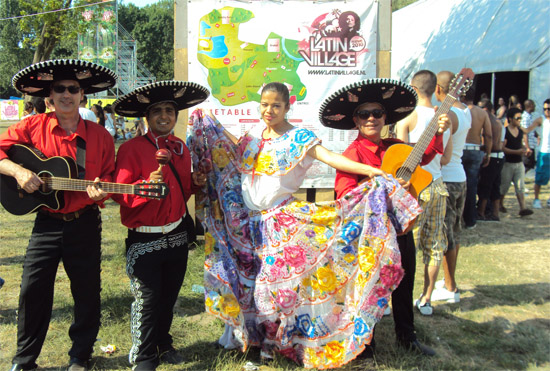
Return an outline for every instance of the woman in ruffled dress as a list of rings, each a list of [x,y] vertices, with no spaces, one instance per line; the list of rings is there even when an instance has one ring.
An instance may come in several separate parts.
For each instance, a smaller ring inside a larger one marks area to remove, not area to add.
[[[277,352],[309,368],[335,368],[353,360],[371,340],[374,326],[382,316],[390,295],[403,276],[396,234],[407,228],[409,224],[421,211],[415,199],[395,180],[378,169],[352,161],[323,147],[313,132],[292,125],[284,118],[290,108],[288,88],[282,83],[269,83],[262,89],[260,111],[263,124],[254,127],[238,140],[220,125],[210,112],[195,111],[190,117],[191,133],[188,142],[195,168],[208,174],[207,187],[197,195],[197,215],[205,227],[205,289],[206,311],[225,321],[226,330],[218,342],[222,347],[245,349],[250,345],[261,346],[261,357],[269,359]],[[298,200],[292,194],[298,190],[315,158],[344,172],[364,174],[369,179],[337,201],[312,203]]]

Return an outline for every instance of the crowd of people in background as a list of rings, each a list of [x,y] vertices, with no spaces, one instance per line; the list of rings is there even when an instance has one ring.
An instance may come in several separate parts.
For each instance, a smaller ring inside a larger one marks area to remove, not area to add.
[[[327,150],[313,131],[292,125],[286,118],[291,106],[287,85],[273,81],[262,88],[259,112],[262,120],[237,140],[209,111],[197,110],[191,116],[189,147],[173,133],[179,112],[202,102],[210,95],[205,87],[186,81],[162,81],[142,87],[104,106],[101,101],[90,105],[86,96],[105,90],[117,83],[114,72],[89,62],[66,60],[64,65],[48,61],[22,69],[13,79],[15,88],[34,97],[25,104],[25,118],[0,135],[0,174],[15,178],[19,188],[30,194],[39,190],[45,180],[7,154],[15,144],[32,145],[47,157],[70,155],[79,169],[79,178],[91,181],[84,192],[65,192],[65,204],[56,210],[40,207],[26,252],[19,301],[17,348],[11,371],[34,370],[51,320],[56,270],[61,260],[71,283],[75,316],[70,331],[69,371],[87,371],[100,325],[101,209],[109,196],[120,205],[121,222],[127,227],[126,268],[134,301],[130,309],[132,346],[128,359],[134,370],[155,370],[161,363],[180,364],[185,359],[174,347],[170,331],[175,303],[186,272],[189,242],[194,241],[195,226],[186,209],[190,195],[197,193],[197,216],[205,226],[205,310],[225,322],[225,330],[215,346],[229,349],[259,346],[261,360],[269,363],[277,352],[309,368],[337,368],[357,358],[372,358],[375,351],[374,328],[382,316],[393,312],[397,346],[414,353],[433,357],[437,351],[419,341],[415,330],[414,311],[426,316],[434,315],[433,301],[460,303],[460,290],[455,276],[462,228],[475,228],[478,221],[500,222],[500,213],[511,213],[502,202],[512,183],[519,203],[519,218],[534,214],[525,201],[525,169],[535,169],[533,208],[543,208],[538,195],[550,178],[550,98],[543,102],[544,116],[535,116],[536,103],[528,98],[522,106],[516,96],[499,100],[496,111],[488,97],[475,104],[473,88],[453,102],[448,114],[437,114],[431,97],[444,105],[453,94],[454,72],[418,70],[409,85],[392,79],[371,79],[353,83],[325,98],[318,115],[325,128],[358,131],[358,136],[341,155]],[[335,201],[312,203],[293,198],[315,159],[336,169]],[[398,156],[395,149],[426,142],[420,164],[430,175],[431,184],[416,194],[415,182],[384,167],[384,160]],[[162,184],[170,190],[161,201],[136,194],[110,194],[102,188],[110,182],[152,186]],[[413,300],[417,248],[423,253],[424,288],[417,300]],[[382,138],[383,128],[395,124],[396,138]],[[114,141],[126,139],[115,159]],[[47,70],[53,77],[50,83],[37,78]],[[438,123],[425,142],[423,132]],[[135,117],[132,127],[127,127],[125,117]],[[437,281],[441,265],[445,279]]]
[[[96,103],[90,104],[87,97],[85,95],[79,107],[80,115],[85,119],[95,122],[104,127],[111,135],[116,143],[118,141],[122,142],[135,137],[143,135],[147,132],[147,126],[142,118],[135,118],[131,125],[127,125],[127,121],[124,117],[115,115],[111,103],[103,106],[101,99]],[[49,97],[33,97],[25,102],[21,120],[34,115],[49,112],[53,112],[55,109]]]

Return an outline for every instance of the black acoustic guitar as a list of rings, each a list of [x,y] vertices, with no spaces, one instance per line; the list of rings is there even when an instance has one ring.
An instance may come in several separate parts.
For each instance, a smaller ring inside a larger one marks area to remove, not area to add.
[[[39,150],[20,144],[14,144],[8,152],[10,160],[37,174],[44,183],[38,190],[32,193],[28,193],[21,188],[14,177],[4,175],[0,175],[0,202],[7,211],[15,215],[23,215],[35,211],[44,206],[53,210],[59,210],[64,206],[63,191],[86,191],[87,186],[95,184],[90,180],[74,179],[78,175],[76,161],[70,157],[57,157],[46,158]],[[105,182],[100,182],[98,186],[107,193],[126,194],[132,194],[144,197],[161,199],[167,196],[169,189],[166,184],[157,182],[133,184],[125,184]]]

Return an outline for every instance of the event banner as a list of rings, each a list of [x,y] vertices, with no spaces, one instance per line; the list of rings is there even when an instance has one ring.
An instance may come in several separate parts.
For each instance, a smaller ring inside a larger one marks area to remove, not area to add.
[[[19,104],[19,100],[0,100],[0,119],[3,120],[19,120],[19,115],[20,117],[19,110],[20,112]]]
[[[211,110],[218,119],[230,132],[239,137],[253,126],[260,124],[259,105],[261,88],[269,82],[282,82],[289,88],[292,106],[287,118],[291,124],[312,130],[322,141],[323,146],[340,153],[356,138],[357,130],[343,131],[325,128],[319,121],[319,108],[326,98],[340,88],[355,81],[376,77],[376,61],[377,3],[373,0],[361,0],[325,2],[309,1],[251,1],[189,0],[188,5],[189,49],[189,80],[206,86],[212,94],[200,107]],[[333,188],[335,171],[321,162],[316,161],[302,187]]]
[[[116,55],[117,29],[116,2],[110,2],[109,3],[97,4],[86,8],[81,12],[80,27],[83,31],[78,34],[78,58],[84,60],[102,65],[116,71]]]

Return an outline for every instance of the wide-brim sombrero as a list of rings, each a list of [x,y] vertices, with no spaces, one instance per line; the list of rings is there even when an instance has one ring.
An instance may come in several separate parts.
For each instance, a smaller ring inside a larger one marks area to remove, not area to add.
[[[373,102],[381,104],[384,108],[386,112],[386,125],[395,123],[412,113],[417,103],[417,95],[413,88],[409,85],[396,80],[384,78],[376,78],[353,83],[340,89],[327,98],[322,104],[319,113],[319,118],[322,124],[327,127],[344,130],[356,129],[356,127],[353,121],[353,115],[357,107],[362,104],[369,102]]]
[[[50,86],[54,81],[67,80],[73,80],[78,81],[85,94],[91,94],[106,90],[116,85],[117,75],[110,69],[97,64],[81,60],[69,59],[59,59],[40,62],[31,65],[18,72],[12,79],[12,83],[15,88],[23,93],[34,96],[46,97],[50,95]]]
[[[142,117],[146,116],[147,110],[154,104],[165,102],[170,102],[174,103],[178,111],[192,107],[202,102],[208,98],[209,92],[206,88],[196,83],[176,80],[177,81],[160,81],[137,88],[133,91],[117,99],[113,105],[113,109],[118,115],[126,117]]]

